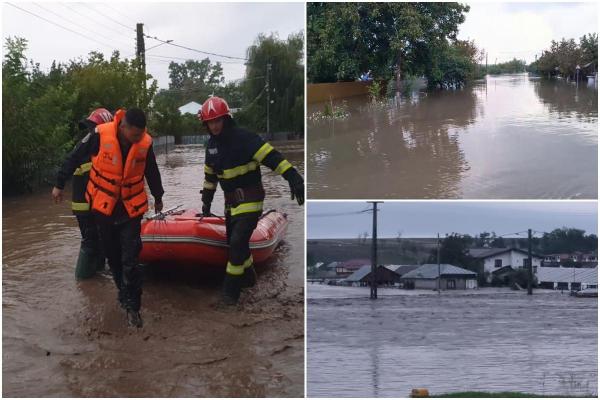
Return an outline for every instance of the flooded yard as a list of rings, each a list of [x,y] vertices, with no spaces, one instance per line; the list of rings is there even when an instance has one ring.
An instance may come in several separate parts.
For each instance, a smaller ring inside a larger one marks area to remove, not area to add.
[[[265,209],[276,208],[288,214],[289,222],[286,238],[266,265],[257,267],[258,282],[256,287],[243,292],[238,309],[224,310],[215,307],[219,297],[221,277],[202,274],[200,265],[196,270],[154,267],[146,269],[141,311],[145,322],[142,330],[127,328],[124,312],[118,307],[116,290],[109,276],[99,276],[77,283],[74,277],[74,268],[79,248],[79,232],[75,218],[71,216],[69,200],[58,206],[51,203],[50,188],[37,194],[3,200],[3,283],[3,336],[2,395],[13,397],[302,397],[304,393],[304,210],[290,200],[288,183],[279,176],[265,170],[264,183],[267,194]],[[204,148],[200,146],[179,146],[157,157],[165,190],[164,209],[181,204],[185,207],[201,208],[199,189],[202,185]],[[303,144],[274,143],[286,156],[303,173]],[[219,188],[212,212],[223,215],[223,197]]]
[[[307,392],[309,397],[407,397],[412,388],[426,388],[434,394],[462,391],[518,391],[549,395],[593,396],[597,394],[598,368],[597,336],[598,332],[597,299],[579,299],[551,291],[535,291],[534,296],[502,289],[486,289],[437,293],[430,291],[403,291],[396,289],[379,289],[379,300],[369,300],[369,288],[332,287],[318,284],[307,284],[307,303]]]
[[[373,106],[365,96],[359,96],[333,102],[345,108],[350,117],[342,120],[322,120],[309,122],[307,147],[308,193],[311,198],[325,199],[342,198],[478,198],[482,199],[529,198],[561,199],[566,198],[597,198],[598,105],[596,88],[559,81],[545,81],[522,74],[489,77],[462,90],[450,91],[417,91],[407,98],[398,96],[382,105]],[[309,105],[308,115],[326,108],[324,103]]]

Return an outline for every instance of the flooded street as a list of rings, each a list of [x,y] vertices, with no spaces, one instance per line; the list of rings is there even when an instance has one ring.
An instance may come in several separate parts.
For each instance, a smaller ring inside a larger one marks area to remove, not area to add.
[[[597,88],[557,81],[546,81],[529,77],[525,74],[486,77],[488,81],[482,81],[457,91],[414,92],[410,98],[398,97],[381,106],[372,106],[365,96],[347,98],[345,102],[350,116],[344,120],[310,122],[308,128],[308,161],[309,198],[480,198],[484,199],[527,198],[597,198],[597,157],[598,141]],[[309,105],[308,115],[325,108],[325,103]]]
[[[550,291],[536,291],[533,296],[504,289],[486,289],[466,291],[444,292],[441,296],[431,291],[403,291],[396,289],[380,289],[378,301],[369,300],[369,288],[351,288],[309,284],[307,288],[308,303],[307,316],[308,364],[307,391],[309,397],[408,397],[412,388],[427,388],[432,395],[460,391],[515,391],[551,395],[592,396],[597,395],[597,324],[597,299],[580,299]]]
[[[51,203],[50,188],[35,195],[3,199],[3,396],[26,397],[301,397],[304,392],[304,209],[290,200],[288,182],[263,167],[266,194],[265,209],[275,208],[288,213],[289,223],[286,238],[266,265],[258,266],[258,286],[244,291],[237,309],[221,310],[214,306],[219,297],[221,277],[212,277],[193,270],[177,270],[153,267],[146,270],[142,308],[144,328],[137,330],[126,327],[125,313],[118,307],[116,290],[110,277],[100,276],[77,284],[74,277],[74,269],[79,247],[79,231],[70,211],[70,192],[60,207]],[[179,146],[157,157],[165,190],[164,209],[181,204],[185,207],[201,208],[199,191],[202,186],[204,149],[200,146]],[[295,142],[273,143],[304,175],[303,143]],[[213,213],[223,214],[223,196],[220,188],[213,204]]]

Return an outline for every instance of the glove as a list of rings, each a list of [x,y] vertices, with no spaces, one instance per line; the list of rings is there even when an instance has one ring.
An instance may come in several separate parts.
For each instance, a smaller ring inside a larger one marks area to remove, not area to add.
[[[295,181],[290,180],[289,183],[291,194],[291,200],[292,200],[296,199],[299,205],[303,205],[305,200],[304,195],[304,182],[301,177],[297,176],[301,179],[297,180],[293,180]]]
[[[211,216],[211,204],[209,203],[203,203],[202,208],[202,213],[204,217],[208,217]]]

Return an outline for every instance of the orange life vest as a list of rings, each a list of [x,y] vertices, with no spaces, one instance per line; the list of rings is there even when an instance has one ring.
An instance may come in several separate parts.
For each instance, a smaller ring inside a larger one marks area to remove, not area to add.
[[[100,136],[100,143],[98,155],[92,157],[92,166],[86,192],[86,198],[91,201],[92,209],[108,216],[112,215],[114,208],[118,201],[122,201],[128,214],[131,218],[143,215],[148,209],[148,199],[144,186],[144,176],[147,154],[152,143],[152,137],[145,131],[141,141],[132,145],[127,156],[124,167],[119,141],[117,136],[119,123],[124,115],[124,111],[120,110],[115,113],[114,121],[96,126],[96,129]]]

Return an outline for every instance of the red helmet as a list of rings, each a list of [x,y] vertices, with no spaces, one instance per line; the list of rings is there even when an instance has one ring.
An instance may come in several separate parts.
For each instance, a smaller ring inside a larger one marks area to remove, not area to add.
[[[86,119],[93,122],[98,125],[101,124],[105,123],[110,122],[113,120],[113,116],[109,111],[104,108],[99,108],[95,110],[94,110]]]
[[[223,116],[227,115],[231,117],[230,109],[226,101],[219,97],[213,96],[206,100],[203,104],[201,108],[198,113],[198,118],[203,122],[216,119]]]

